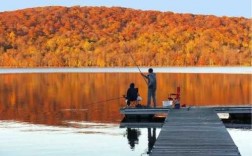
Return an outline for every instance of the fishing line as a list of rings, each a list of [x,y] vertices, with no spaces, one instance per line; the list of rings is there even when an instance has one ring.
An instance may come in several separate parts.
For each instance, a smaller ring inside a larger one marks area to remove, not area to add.
[[[89,104],[94,104],[106,102],[116,100],[123,98],[125,97],[123,96],[121,97],[119,97],[105,100],[94,102]]]
[[[89,103],[88,105],[101,103],[110,101],[117,100],[123,98],[125,98],[125,96],[121,96],[123,97],[114,98],[101,101],[93,102],[94,103]],[[72,108],[68,108],[66,109],[61,109],[61,111],[88,111],[88,109],[84,109]]]

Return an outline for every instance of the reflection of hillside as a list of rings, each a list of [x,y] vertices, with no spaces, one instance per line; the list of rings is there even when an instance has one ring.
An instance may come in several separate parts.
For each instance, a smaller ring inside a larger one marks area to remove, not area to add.
[[[0,75],[0,120],[18,120],[36,123],[55,125],[59,125],[64,120],[70,120],[98,122],[109,122],[118,123],[121,118],[119,111],[120,107],[124,105],[124,99],[101,103],[95,103],[95,102],[122,96],[126,91],[130,82],[135,82],[143,99],[142,103],[146,102],[146,95],[147,89],[145,83],[139,74],[126,73],[112,74],[106,73],[88,74],[83,73],[79,74],[10,74]],[[251,104],[251,75],[234,75],[212,74],[158,74],[158,88],[157,92],[158,104],[161,105],[161,101],[167,98],[168,94],[176,90],[176,86],[181,86],[181,102],[192,105],[206,105],[210,104],[215,105],[222,104],[226,105],[247,104]],[[63,109],[82,109],[82,111],[67,111]]]
[[[252,89],[251,82],[251,75],[246,75],[224,74],[167,74],[167,76],[163,76],[163,78],[159,78],[159,86],[163,86],[167,85],[170,87],[161,87],[168,90],[159,90],[158,94],[160,98],[165,97],[165,94],[170,91],[175,89],[176,86],[181,86],[181,94],[182,92],[181,99],[182,103],[189,105],[233,105],[252,104],[251,93]]]

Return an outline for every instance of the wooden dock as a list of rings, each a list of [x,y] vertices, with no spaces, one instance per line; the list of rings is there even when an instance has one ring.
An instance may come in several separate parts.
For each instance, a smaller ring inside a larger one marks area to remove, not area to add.
[[[120,109],[120,113],[126,115],[153,115],[161,113],[163,113],[167,114],[170,109],[171,108],[156,107],[158,108],[124,108]]]
[[[120,113],[126,115],[147,115],[164,114],[168,114],[170,109],[172,108],[168,107],[170,108],[164,107],[158,107],[156,108],[122,108],[120,109]],[[252,106],[225,106],[221,107],[189,107],[192,108],[209,108],[213,109],[216,113],[221,113],[238,114],[252,114]]]
[[[165,122],[151,152],[150,156],[162,156],[166,155],[187,156],[197,156],[201,155],[208,156],[208,155],[215,156],[219,155],[224,156],[239,156],[240,154],[238,149],[225,127],[221,121],[218,117],[214,109],[210,108],[184,108],[180,109],[172,109],[169,111],[168,118],[166,118]]]
[[[251,114],[252,112],[252,106],[239,106],[241,107],[237,106],[227,106],[223,107],[214,107],[212,108],[216,111],[214,112],[221,113],[228,113],[233,114],[231,113],[238,114]]]
[[[120,126],[120,128],[161,128],[163,126],[163,122],[124,122],[126,123],[121,123]]]

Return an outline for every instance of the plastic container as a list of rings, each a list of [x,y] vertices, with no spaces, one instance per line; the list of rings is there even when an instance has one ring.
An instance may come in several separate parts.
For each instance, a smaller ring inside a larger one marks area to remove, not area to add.
[[[176,103],[174,108],[176,109],[180,109],[180,103]]]
[[[169,101],[162,101],[163,107],[171,107],[173,103],[173,101],[171,100],[167,100]]]

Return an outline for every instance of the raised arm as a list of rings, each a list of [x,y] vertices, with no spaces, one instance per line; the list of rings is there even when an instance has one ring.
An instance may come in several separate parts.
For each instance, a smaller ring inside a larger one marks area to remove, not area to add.
[[[144,78],[148,79],[148,76],[142,73],[141,74]]]

